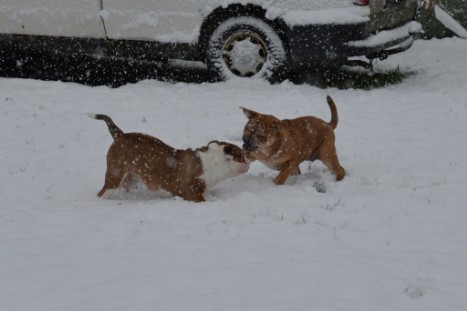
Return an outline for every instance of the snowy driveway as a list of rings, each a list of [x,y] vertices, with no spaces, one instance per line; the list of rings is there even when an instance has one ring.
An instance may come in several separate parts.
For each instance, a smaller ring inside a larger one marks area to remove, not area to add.
[[[225,83],[200,85],[146,81],[113,89],[58,82],[0,78],[0,310],[200,310],[279,310],[389,310],[464,310],[467,306],[467,67],[465,40],[446,39],[418,42],[407,52],[378,64],[414,73],[401,84],[369,91],[326,89],[288,83],[273,86],[261,81],[232,81]],[[338,184],[320,163],[303,166],[303,175],[282,187],[273,186],[272,179],[275,173],[256,162],[246,175],[219,184],[208,196],[208,203],[196,204],[176,199],[124,200],[100,200],[95,195],[103,183],[106,151],[112,140],[104,124],[87,118],[86,112],[107,113],[123,130],[147,132],[179,148],[198,147],[215,138],[241,144],[242,128],[246,121],[238,106],[244,106],[285,118],[313,114],[329,121],[330,114],[324,97],[328,94],[334,97],[341,119],[336,131],[338,156],[349,175]]]

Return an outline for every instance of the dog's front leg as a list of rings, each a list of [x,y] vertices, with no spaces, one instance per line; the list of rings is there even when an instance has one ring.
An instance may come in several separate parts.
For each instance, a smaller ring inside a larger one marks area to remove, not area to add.
[[[297,175],[300,174],[299,165],[299,164],[290,161],[285,163],[281,166],[280,173],[273,180],[276,185],[283,185],[286,181],[289,176],[292,172]]]
[[[200,179],[196,178],[196,179],[190,181],[183,185],[178,189],[177,194],[185,200],[189,201],[198,202],[205,202],[204,193],[206,190],[206,185],[204,181]]]
[[[194,202],[198,203],[203,202],[205,201],[204,196],[201,194],[193,193],[190,193],[182,195],[182,198],[185,200]]]

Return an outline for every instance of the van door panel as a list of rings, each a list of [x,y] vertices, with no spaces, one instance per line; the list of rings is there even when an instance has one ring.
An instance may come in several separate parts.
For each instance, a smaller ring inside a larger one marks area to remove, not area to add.
[[[55,36],[105,38],[105,33],[102,20],[99,15],[101,7],[101,0],[2,0],[0,3],[0,20],[8,22],[0,23],[0,33]]]
[[[165,42],[180,42],[191,43],[197,41],[200,27],[203,20],[202,8],[206,5],[206,1],[180,0],[138,0],[134,1],[124,0],[103,0],[103,15],[107,32],[109,38],[116,39],[149,40],[155,40]]]

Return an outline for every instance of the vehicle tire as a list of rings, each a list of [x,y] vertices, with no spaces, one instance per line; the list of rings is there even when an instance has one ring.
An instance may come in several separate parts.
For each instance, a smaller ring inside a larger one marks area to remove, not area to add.
[[[234,17],[226,20],[219,25],[213,33],[209,41],[206,53],[206,59],[208,71],[212,80],[217,81],[224,81],[235,77],[262,78],[274,82],[278,80],[284,70],[286,64],[287,56],[286,50],[282,41],[276,31],[268,24],[260,18],[248,16],[242,17]]]

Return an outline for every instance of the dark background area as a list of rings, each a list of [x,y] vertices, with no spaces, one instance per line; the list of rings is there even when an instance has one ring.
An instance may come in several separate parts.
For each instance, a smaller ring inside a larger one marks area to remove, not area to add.
[[[141,80],[150,79],[169,82],[206,83],[210,82],[205,68],[199,64],[189,68],[186,63],[180,62],[166,64],[162,63],[151,63],[118,59],[96,59],[91,57],[33,54],[24,54],[20,52],[2,53],[0,61],[0,76],[6,77],[27,78],[79,83],[92,86],[105,85],[112,87],[118,87],[130,83],[135,83]],[[373,72],[369,70],[346,68],[331,70],[324,70],[317,68],[310,68],[290,75],[288,79],[292,82],[298,84],[308,84],[324,88],[329,87],[336,87],[342,89],[352,88],[369,89],[381,87],[402,82],[410,73],[401,72],[397,70],[385,72]]]
[[[92,86],[101,85],[107,85],[113,87],[117,87],[129,83],[134,83],[141,80],[148,79],[155,79],[163,81],[174,81],[194,83],[206,82],[208,80],[206,71],[198,68],[188,68],[184,66],[174,66],[162,63],[149,63],[123,60],[119,59],[98,59],[86,56],[74,55],[63,56],[59,55],[29,54],[13,51],[15,52],[2,53],[0,61],[0,76],[6,77],[29,78],[44,80],[58,80],[66,82],[74,82]]]
[[[210,82],[206,71],[202,66],[189,67],[178,63],[151,63],[118,59],[96,59],[88,56],[76,55],[60,55],[26,54],[20,51],[0,51],[0,76],[6,77],[27,78],[46,80],[57,80],[67,82],[74,82],[92,86],[105,85],[112,87],[118,87],[128,83],[135,83],[141,80],[154,79],[161,81],[196,83]],[[324,71],[317,69],[311,69],[289,76],[289,80],[298,84],[305,83],[322,87],[355,88],[371,89],[401,82],[411,73],[400,72],[396,70],[389,72],[372,72],[368,70],[352,70],[346,69]],[[417,20],[422,23],[425,31],[422,37],[426,39],[453,36],[454,34],[438,21],[434,15],[423,9],[419,12]],[[435,2],[462,25],[467,28],[467,0],[440,0]]]

